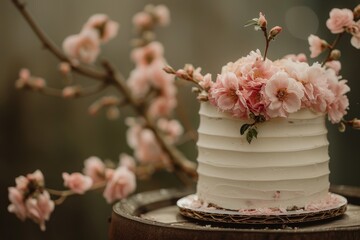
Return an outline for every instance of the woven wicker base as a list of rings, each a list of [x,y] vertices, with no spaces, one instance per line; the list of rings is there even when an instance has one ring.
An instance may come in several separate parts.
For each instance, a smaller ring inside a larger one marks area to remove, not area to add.
[[[347,200],[342,196],[332,193],[330,197],[334,200],[331,204],[323,204],[321,208],[314,210],[297,210],[282,212],[275,211],[273,212],[259,213],[255,211],[247,213],[242,211],[229,210],[216,208],[207,206],[198,206],[198,200],[196,195],[190,195],[178,200],[177,205],[179,207],[181,215],[195,219],[205,221],[225,223],[264,225],[269,224],[286,224],[310,222],[333,218],[341,215],[345,213],[347,206]]]

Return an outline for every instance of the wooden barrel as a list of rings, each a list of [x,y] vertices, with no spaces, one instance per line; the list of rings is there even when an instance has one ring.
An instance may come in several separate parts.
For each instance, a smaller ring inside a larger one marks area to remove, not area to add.
[[[165,189],[137,194],[114,205],[109,230],[109,238],[112,240],[163,240],[167,239],[176,240],[193,240],[197,239],[218,240],[224,239],[229,240],[239,240],[243,239],[250,240],[271,239],[283,240],[298,240],[302,239],[311,240],[328,239],[326,240],[353,239],[351,240],[360,239],[360,205],[355,205],[360,203],[360,187],[333,186],[331,190],[333,192],[344,195],[349,199],[348,209],[343,216],[330,220],[311,223],[290,225],[265,226],[218,224],[198,221],[182,217],[179,212],[175,202],[180,198],[193,192],[190,190],[183,190]]]

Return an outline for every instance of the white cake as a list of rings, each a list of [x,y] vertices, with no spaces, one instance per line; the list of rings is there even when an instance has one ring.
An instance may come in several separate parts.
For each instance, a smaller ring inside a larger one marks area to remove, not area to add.
[[[210,203],[222,208],[229,209],[282,208],[304,207],[309,203],[326,198],[329,186],[328,148],[327,131],[325,124],[325,116],[305,109],[300,110],[286,118],[275,118],[258,125],[258,137],[249,144],[244,137],[240,135],[240,128],[245,122],[218,111],[215,107],[206,102],[201,103],[198,147],[198,171],[199,177],[197,187],[197,195],[202,202]]]

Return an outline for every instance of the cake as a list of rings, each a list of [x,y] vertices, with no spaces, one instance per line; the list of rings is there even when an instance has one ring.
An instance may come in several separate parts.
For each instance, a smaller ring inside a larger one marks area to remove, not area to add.
[[[237,210],[242,209],[273,208],[282,208],[289,209],[304,208],[307,204],[324,199],[328,196],[329,180],[329,163],[327,132],[324,114],[316,113],[308,109],[303,109],[291,114],[286,118],[274,118],[258,125],[258,136],[250,145],[244,136],[239,134],[239,129],[246,121],[234,117],[227,113],[222,112],[208,102],[202,102],[200,109],[200,125],[198,130],[199,138],[197,143],[198,151],[198,173],[197,196],[202,201],[216,206],[220,208]]]

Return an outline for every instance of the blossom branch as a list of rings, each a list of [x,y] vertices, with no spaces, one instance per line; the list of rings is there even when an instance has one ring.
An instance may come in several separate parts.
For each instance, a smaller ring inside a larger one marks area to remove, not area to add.
[[[55,200],[54,201],[55,205],[59,205],[63,203],[67,198],[67,197],[78,194],[78,193],[75,192],[71,190],[66,190],[60,191],[62,190],[57,190],[49,188],[44,188],[52,195],[54,195],[60,197]],[[105,181],[94,184],[90,189],[86,190],[88,191],[97,190],[105,187],[107,182]]]
[[[26,5],[18,0],[12,0],[13,3],[22,15],[31,28],[39,39],[45,48],[47,49],[55,55],[60,61],[64,62],[68,62],[73,70],[86,76],[93,78],[93,79],[102,80],[106,79],[106,74],[84,66],[78,65],[74,65],[70,60],[46,35],[39,27],[36,23],[33,18],[30,14],[26,9]]]
[[[323,61],[321,66],[324,67],[327,62],[333,60],[331,54],[332,56],[333,51],[334,51],[336,46],[339,42],[341,38],[344,34],[344,32],[337,34],[336,38],[335,39],[332,44],[327,46],[327,47],[329,50],[329,51],[324,61]]]
[[[184,155],[175,148],[166,143],[166,141],[157,130],[155,126],[145,112],[144,105],[137,101],[133,96],[125,83],[125,79],[120,72],[116,71],[115,70],[108,61],[104,60],[102,64],[106,71],[105,73],[79,65],[75,65],[57,48],[37,25],[29,13],[26,9],[24,4],[19,2],[19,0],[12,0],[14,4],[23,16],[37,36],[46,48],[52,52],[57,58],[64,62],[68,62],[73,70],[85,76],[102,81],[108,84],[111,84],[121,92],[126,100],[136,111],[139,115],[144,117],[147,126],[154,134],[164,152],[168,154],[175,168],[175,171],[182,171],[195,180],[197,176],[196,169],[196,165],[185,157]]]
[[[189,160],[179,151],[174,147],[166,143],[166,139],[162,135],[157,129],[154,124],[150,118],[147,114],[144,105],[139,102],[133,98],[129,89],[124,83],[121,79],[122,79],[122,75],[118,72],[115,69],[109,62],[105,61],[103,64],[109,74],[109,77],[115,85],[118,90],[124,94],[130,104],[136,111],[139,115],[143,117],[146,123],[145,126],[149,129],[154,133],[156,139],[164,152],[169,155],[172,162],[175,168],[175,171],[182,171],[195,180],[197,178],[196,167],[195,163],[194,163]]]

